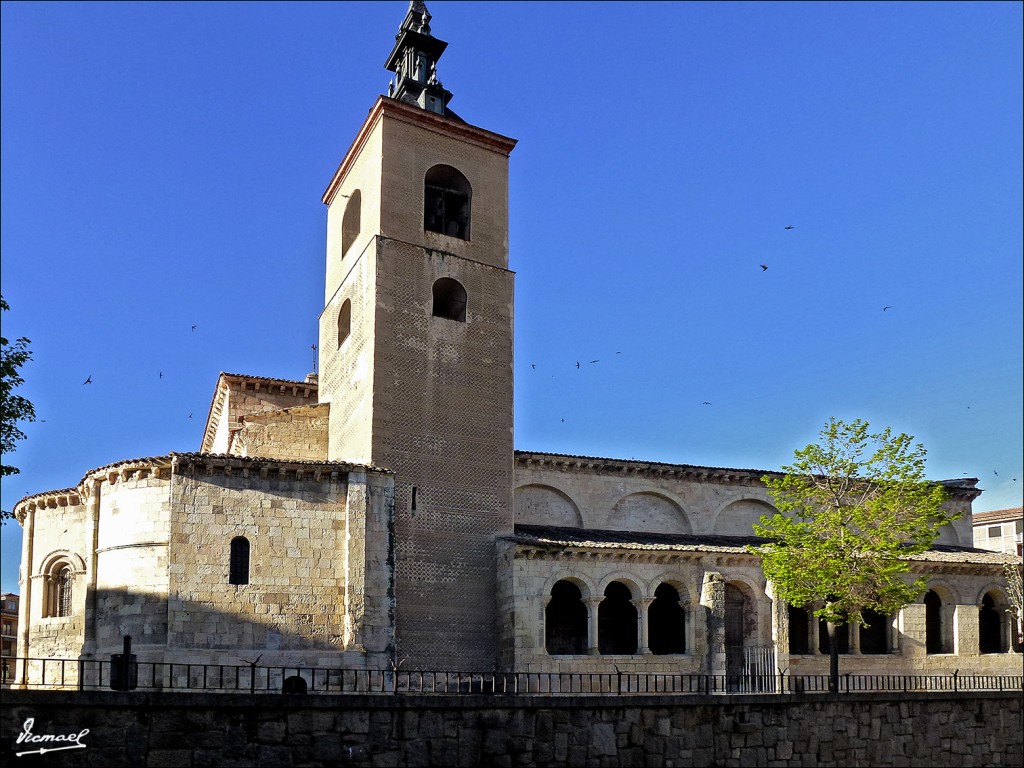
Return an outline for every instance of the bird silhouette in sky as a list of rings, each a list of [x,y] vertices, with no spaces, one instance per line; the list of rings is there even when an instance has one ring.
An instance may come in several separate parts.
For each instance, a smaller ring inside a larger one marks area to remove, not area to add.
[[[192,419],[193,415],[190,411],[190,413],[188,417],[190,419]]]
[[[163,377],[163,373],[161,372],[163,371],[159,372],[159,378],[162,379]]]
[[[536,369],[536,365],[535,364],[531,364],[531,367],[532,369]]]
[[[576,368],[578,369],[580,368],[580,364],[578,360],[576,363]]]
[[[882,310],[884,312],[893,307],[889,306],[884,306]]]
[[[768,268],[769,267],[765,264],[760,264],[762,271],[766,271]]]
[[[92,382],[91,373],[83,383],[83,385],[91,384]]]
[[[708,401],[704,401],[703,400],[702,405],[709,405],[712,403]]]
[[[796,228],[792,225],[788,225],[783,228],[786,230],[792,230]]]
[[[998,476],[998,472],[993,470],[993,474],[996,476]]]
[[[191,328],[192,331],[194,332],[197,328],[199,326],[195,325],[192,325]]]
[[[599,361],[599,359],[595,359],[590,361],[591,364],[598,363]]]

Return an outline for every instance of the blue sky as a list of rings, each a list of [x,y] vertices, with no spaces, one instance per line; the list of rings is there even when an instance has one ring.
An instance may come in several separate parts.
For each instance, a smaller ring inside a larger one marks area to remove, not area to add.
[[[429,3],[434,34],[450,44],[437,69],[464,120],[520,140],[510,159],[510,266],[516,274],[515,444],[518,449],[756,469],[776,469],[816,436],[830,415],[911,433],[928,448],[930,478],[980,477],[977,512],[1022,504],[1022,5],[1018,3]],[[2,4],[2,281],[5,337],[30,337],[35,360],[23,371],[39,418],[12,458],[22,473],[2,483],[3,509],[32,493],[75,485],[87,471],[117,460],[197,449],[219,371],[299,379],[309,372],[323,292],[326,212],[319,198],[368,110],[389,80],[383,66],[408,3],[395,3],[6,3]],[[21,528],[11,522],[2,527],[2,590],[16,591]]]

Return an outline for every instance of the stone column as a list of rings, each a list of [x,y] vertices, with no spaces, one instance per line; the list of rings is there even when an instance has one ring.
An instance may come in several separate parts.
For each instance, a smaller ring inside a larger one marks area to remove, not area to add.
[[[31,618],[33,614],[33,600],[32,579],[35,505],[30,503],[23,524],[22,552],[19,583],[20,587],[18,640],[16,655],[22,658],[27,658],[30,652],[29,639]],[[27,683],[27,663],[21,662],[18,666],[14,687],[23,689]]]
[[[926,643],[927,638],[926,615],[927,607],[922,603],[915,603],[905,606],[900,613],[900,621],[903,641],[902,649],[905,656],[925,656],[927,648]]]
[[[594,656],[599,655],[598,618],[598,608],[604,597],[591,597],[584,600],[588,613],[588,621],[589,625],[587,654]]]
[[[721,573],[708,571],[704,575],[701,592],[700,604],[704,607],[707,643],[706,664],[705,669],[708,674],[719,675],[726,675],[725,628],[724,624],[725,610],[725,582]]]
[[[642,655],[650,655],[651,653],[649,646],[649,609],[655,598],[646,597],[632,600],[630,603],[636,607],[638,614],[639,622],[638,653]]]
[[[955,605],[953,619],[954,653],[960,656],[978,656],[980,652],[979,644],[980,628],[980,622],[979,609],[977,605]]]
[[[86,537],[86,596],[85,603],[83,656],[93,656],[96,650],[98,629],[97,625],[98,619],[96,607],[98,571],[98,540],[100,505],[102,480],[94,480],[91,486],[91,492],[87,502]]]

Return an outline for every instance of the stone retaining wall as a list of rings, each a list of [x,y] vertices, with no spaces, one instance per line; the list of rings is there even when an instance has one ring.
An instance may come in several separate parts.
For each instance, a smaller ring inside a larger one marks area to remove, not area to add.
[[[0,763],[21,751],[64,745],[57,742],[15,743],[29,717],[36,736],[89,732],[80,739],[87,747],[25,757],[24,765],[190,767],[227,766],[572,766],[1021,766],[1023,757],[1022,694],[864,694],[843,696],[643,697],[371,696],[294,696],[170,693],[4,691],[0,728]]]

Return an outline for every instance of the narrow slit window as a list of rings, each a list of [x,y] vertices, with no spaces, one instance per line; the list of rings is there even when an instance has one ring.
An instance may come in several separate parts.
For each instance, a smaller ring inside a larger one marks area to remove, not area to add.
[[[230,566],[229,583],[239,585],[249,583],[250,558],[250,542],[244,537],[236,537],[231,541],[230,550]]]
[[[346,299],[342,305],[338,315],[338,347],[340,348],[344,341],[349,337],[351,329],[351,300]]]
[[[70,567],[66,566],[58,572],[56,587],[56,616],[61,617],[72,616],[72,603],[73,575]]]

